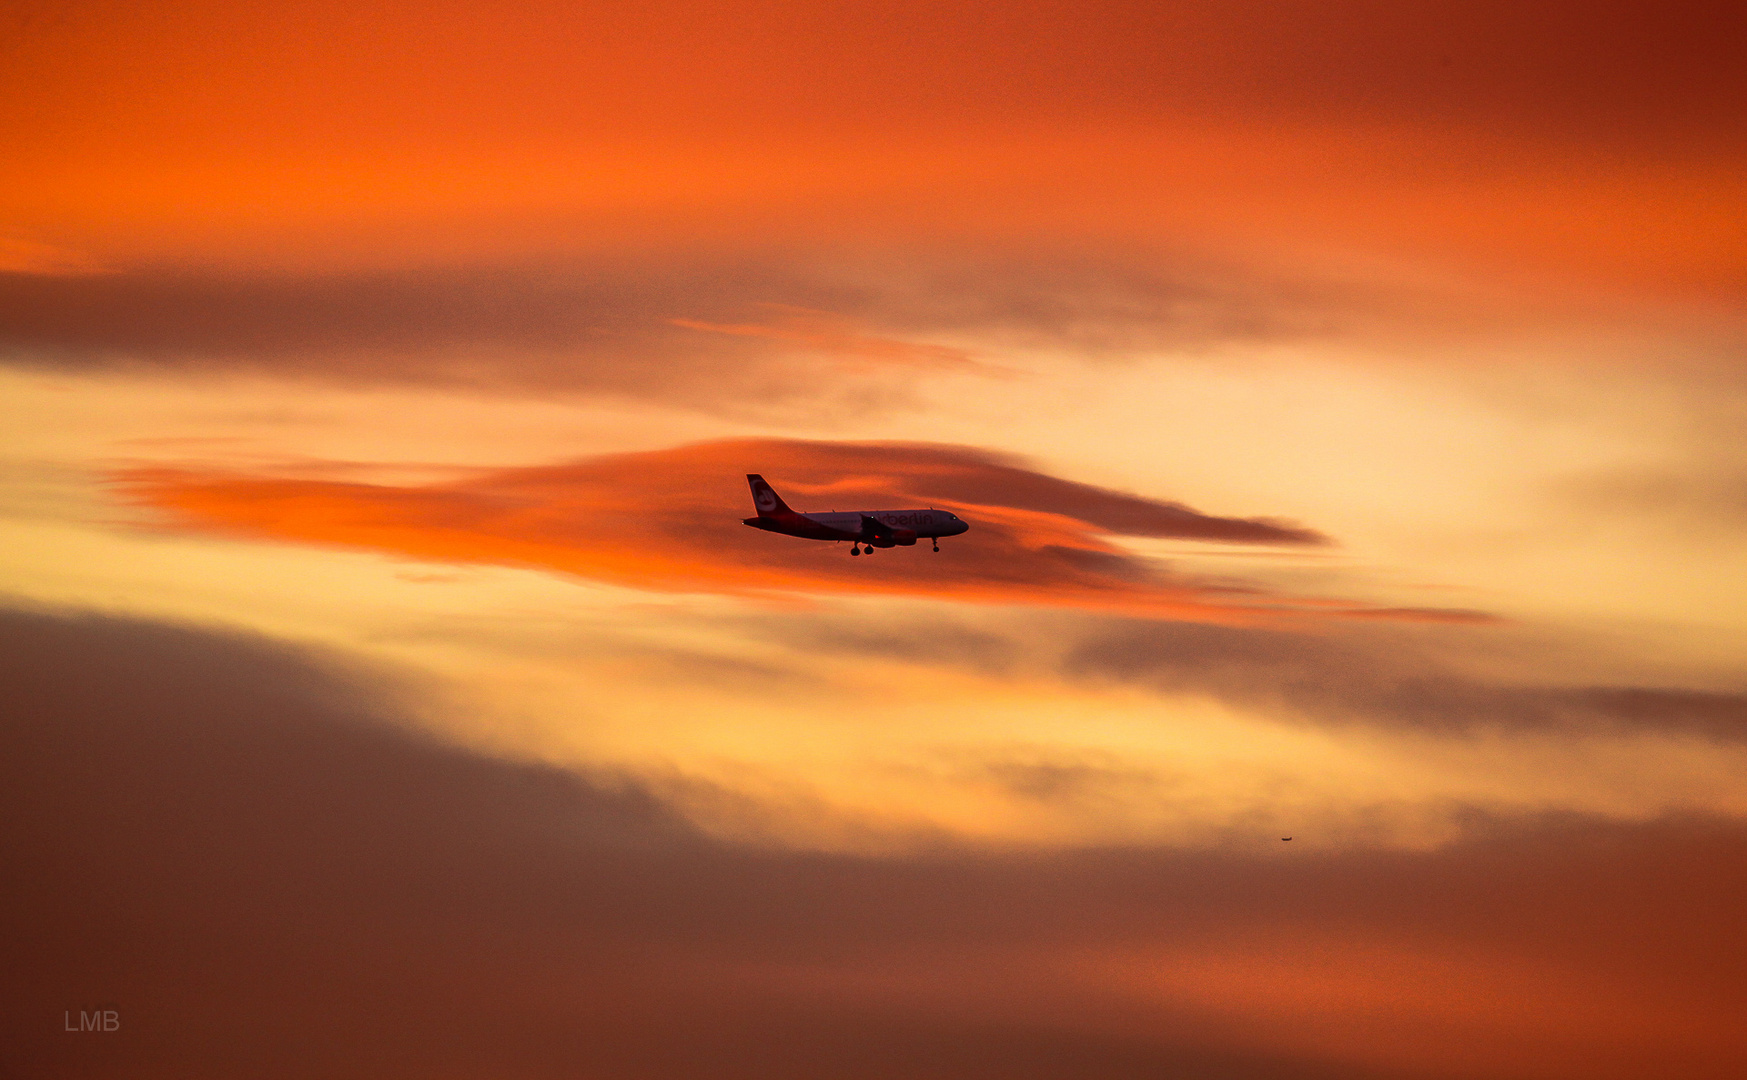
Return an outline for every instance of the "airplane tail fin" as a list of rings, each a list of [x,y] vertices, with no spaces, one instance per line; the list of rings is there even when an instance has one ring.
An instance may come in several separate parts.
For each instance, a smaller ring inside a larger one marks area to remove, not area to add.
[[[790,515],[794,513],[760,474],[746,474],[750,486],[755,507],[760,517],[768,517]]]

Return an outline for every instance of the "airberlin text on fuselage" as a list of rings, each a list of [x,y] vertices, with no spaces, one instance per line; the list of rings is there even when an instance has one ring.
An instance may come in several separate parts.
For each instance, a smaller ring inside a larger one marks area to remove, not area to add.
[[[898,512],[876,511],[866,515],[890,526],[913,529],[930,527],[936,524],[936,517],[933,513],[921,512]],[[835,517],[851,518],[859,520],[860,514],[809,514],[801,515],[814,520],[825,521]]]
[[[831,512],[800,514],[801,518],[830,528],[859,531],[862,517],[868,517],[894,528],[926,531],[938,526],[946,526],[949,520],[945,515],[922,511],[867,511],[863,512]]]
[[[932,526],[935,522],[935,516],[930,513],[882,513],[874,515],[885,524],[910,528]]]

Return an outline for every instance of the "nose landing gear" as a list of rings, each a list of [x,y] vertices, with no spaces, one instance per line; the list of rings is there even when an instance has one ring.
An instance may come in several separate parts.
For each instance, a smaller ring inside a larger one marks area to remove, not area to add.
[[[940,551],[938,543],[938,539],[936,538],[933,543],[933,547],[932,550],[937,553]]]

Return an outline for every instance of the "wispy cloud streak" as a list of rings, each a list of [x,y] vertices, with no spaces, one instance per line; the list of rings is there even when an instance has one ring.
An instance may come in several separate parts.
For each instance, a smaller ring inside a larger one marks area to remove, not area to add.
[[[564,465],[506,470],[447,484],[407,487],[158,468],[133,470],[119,479],[132,498],[172,513],[180,526],[265,538],[372,549],[418,559],[530,566],[638,588],[737,594],[806,593],[913,595],[974,602],[1058,606],[1173,617],[1232,620],[1314,614],[1419,619],[1473,619],[1473,612],[1389,609],[1317,598],[1298,599],[1244,586],[1179,578],[1112,542],[1115,534],[1296,547],[1328,543],[1325,537],[1301,526],[1275,520],[1214,517],[1185,507],[1063,480],[979,451],[958,447],[739,440],[596,458]],[[932,503],[961,510],[976,530],[938,556],[920,547],[851,562],[840,547],[755,533],[738,525],[748,506],[742,473],[761,471],[805,509],[863,509]]]

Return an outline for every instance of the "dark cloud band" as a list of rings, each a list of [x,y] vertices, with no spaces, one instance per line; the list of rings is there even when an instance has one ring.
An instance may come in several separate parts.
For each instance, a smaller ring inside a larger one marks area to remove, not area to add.
[[[0,852],[8,869],[7,920],[19,928],[0,987],[6,1066],[21,1075],[340,1075],[368,1069],[433,1076],[951,1077],[1162,1076],[1297,1078],[1520,1075],[1625,1079],[1665,1069],[1720,1080],[1747,1054],[1737,1019],[1747,1005],[1738,897],[1747,885],[1747,837],[1737,825],[1687,820],[1624,828],[1578,819],[1475,826],[1476,840],[1435,853],[1118,851],[1023,857],[955,849],[873,859],[751,850],[706,841],[626,782],[604,787],[550,769],[481,759],[417,737],[358,671],[348,676],[270,642],[124,620],[0,612],[0,680],[7,688],[8,723],[0,727]],[[123,1029],[110,1038],[62,1032],[62,1011],[100,1005],[118,1010]]]

